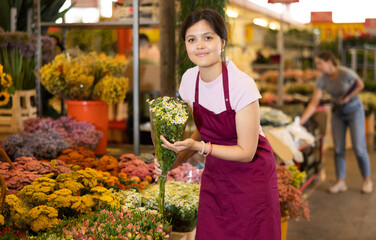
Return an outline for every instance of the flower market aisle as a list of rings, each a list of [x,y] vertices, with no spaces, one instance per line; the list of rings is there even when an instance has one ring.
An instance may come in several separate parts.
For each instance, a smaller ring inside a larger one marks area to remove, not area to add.
[[[372,240],[376,239],[376,194],[375,190],[376,182],[376,152],[369,153],[371,164],[371,174],[374,187],[374,192],[370,195],[360,193],[362,180],[355,156],[352,150],[348,150],[346,155],[347,163],[347,181],[348,191],[337,194],[330,194],[326,191],[335,181],[333,154],[333,150],[327,150],[324,154],[324,175],[326,175],[326,180],[319,183],[304,192],[308,195],[309,206],[310,210],[310,223],[304,220],[298,221],[289,221],[287,235],[287,240],[327,240],[331,239],[340,240]]]

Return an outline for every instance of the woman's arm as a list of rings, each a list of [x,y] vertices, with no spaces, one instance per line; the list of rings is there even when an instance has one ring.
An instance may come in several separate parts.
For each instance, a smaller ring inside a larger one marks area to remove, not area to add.
[[[251,161],[253,158],[257,149],[259,132],[260,121],[259,106],[258,101],[256,101],[239,110],[236,114],[236,127],[238,138],[238,144],[233,146],[217,145],[213,144],[213,149],[211,155],[218,158],[232,161],[247,162]],[[190,138],[183,141],[176,142],[173,144],[169,143],[162,135],[161,138],[164,143],[163,146],[176,152],[179,152],[188,150],[196,152],[202,150],[203,144],[197,140]],[[210,145],[206,143],[204,149],[204,153],[208,153],[210,149]]]
[[[343,104],[347,103],[350,99],[356,95],[364,88],[364,84],[362,80],[358,77],[356,79],[358,85],[357,86],[349,95],[339,101],[341,102],[339,103]]]
[[[300,120],[300,124],[302,125],[315,113],[316,109],[320,102],[320,100],[322,96],[322,90],[318,89],[315,89],[312,97],[307,107],[303,113]]]

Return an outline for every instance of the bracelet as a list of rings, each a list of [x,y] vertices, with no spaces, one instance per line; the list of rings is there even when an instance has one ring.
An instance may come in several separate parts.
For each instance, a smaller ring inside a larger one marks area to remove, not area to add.
[[[201,155],[203,155],[203,154],[205,150],[205,145],[206,145],[204,141],[201,141],[201,142],[203,145],[202,150],[197,152]]]
[[[208,153],[202,155],[206,157],[211,154],[213,149],[213,144],[212,146],[211,142],[209,142],[209,149]]]

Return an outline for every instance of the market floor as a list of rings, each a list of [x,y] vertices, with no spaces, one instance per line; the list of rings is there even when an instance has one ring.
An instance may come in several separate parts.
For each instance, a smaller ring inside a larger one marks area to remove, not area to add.
[[[348,191],[337,194],[329,194],[327,190],[335,181],[333,150],[326,150],[323,157],[323,170],[321,174],[320,179],[317,183],[312,185],[304,191],[308,198],[311,218],[309,222],[303,219],[296,221],[289,221],[287,235],[287,240],[376,240],[376,151],[369,152],[371,164],[371,173],[374,186],[374,193],[367,195],[360,192],[362,180],[355,156],[352,150],[347,150],[346,156],[347,168],[347,179]]]

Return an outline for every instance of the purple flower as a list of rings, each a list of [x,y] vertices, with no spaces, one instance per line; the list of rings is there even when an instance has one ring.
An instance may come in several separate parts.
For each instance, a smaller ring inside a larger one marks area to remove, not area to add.
[[[43,36],[41,37],[42,51],[42,59],[45,63],[49,62],[55,57],[56,53],[56,44],[52,37],[47,36]]]

